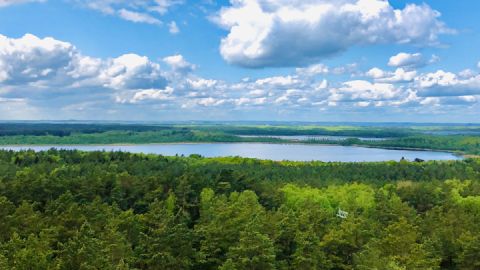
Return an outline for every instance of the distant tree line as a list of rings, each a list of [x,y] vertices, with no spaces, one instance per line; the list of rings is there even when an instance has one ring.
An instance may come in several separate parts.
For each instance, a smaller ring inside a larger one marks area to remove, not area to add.
[[[61,137],[65,136],[69,136],[73,134],[86,134],[101,133],[109,131],[129,131],[133,132],[158,131],[168,129],[173,129],[173,127],[167,126],[133,124],[81,124],[77,123],[73,124],[63,123],[62,124],[56,123],[0,123],[0,136],[11,136],[20,135],[24,136],[28,135],[37,136],[44,136],[48,135]]]

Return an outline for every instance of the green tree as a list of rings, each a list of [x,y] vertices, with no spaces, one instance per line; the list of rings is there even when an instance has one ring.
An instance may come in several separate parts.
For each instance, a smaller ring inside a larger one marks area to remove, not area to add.
[[[457,260],[456,258],[456,263],[459,269],[472,270],[476,269],[480,269],[480,256],[479,258],[480,250],[480,238],[478,234],[474,235],[470,233],[464,233],[459,237],[458,242],[460,247],[460,251]]]
[[[379,239],[374,239],[367,247],[367,251],[360,252],[357,257],[357,262],[363,269],[370,267],[373,269],[379,265],[375,258],[387,265],[389,265],[406,269],[439,269],[439,258],[431,254],[428,245],[420,242],[418,228],[410,223],[404,218],[400,218],[398,222],[393,223],[386,228],[383,233],[383,237]]]
[[[141,236],[139,244],[135,251],[138,255],[137,265],[142,268],[155,269],[190,269],[194,263],[196,254],[193,244],[194,244],[193,233],[186,225],[186,221],[182,219],[183,216],[176,216],[175,197],[172,193],[165,202],[156,201],[150,205],[150,210],[144,215],[143,220],[146,230]]]
[[[10,237],[12,221],[12,215],[15,211],[15,207],[6,197],[0,196],[0,242],[7,240]]]
[[[318,236],[311,226],[304,231],[297,231],[295,234],[295,251],[292,255],[292,260],[291,264],[294,269],[303,269],[307,270],[324,269],[330,269],[331,267],[327,260],[326,255],[323,251],[320,246],[320,240]]]
[[[200,240],[200,250],[202,258],[201,263],[208,269],[216,268],[222,264],[226,259],[226,254],[230,248],[238,242],[240,237],[240,232],[245,231],[247,227],[262,232],[266,217],[264,208],[258,203],[258,199],[254,192],[248,191],[240,193],[232,192],[228,198],[224,195],[216,196],[212,190],[206,188],[201,195],[200,214],[201,216],[199,222],[195,228],[196,233]]]
[[[229,248],[226,258],[227,258],[226,262],[218,269],[225,270],[245,269],[256,270],[264,270],[275,269],[275,252],[273,243],[267,235],[251,230],[241,232],[239,240],[237,244]]]
[[[337,269],[353,269],[353,255],[361,250],[365,244],[369,241],[374,233],[371,222],[360,217],[356,217],[350,214],[346,219],[341,221],[341,223],[336,226],[331,228],[330,230],[323,238],[320,245],[322,249],[327,255],[327,259],[332,268]]]
[[[88,223],[84,223],[76,234],[69,241],[64,244],[60,244],[60,248],[59,255],[57,259],[60,269],[71,270],[83,270],[106,269],[113,269],[113,265],[109,262],[108,249],[104,242],[100,240],[95,232]]]
[[[9,241],[2,245],[0,245],[0,249],[2,249],[5,257],[0,256],[0,264],[8,265],[8,267],[0,268],[3,269],[29,270],[34,269],[43,270],[52,269],[54,265],[51,260],[53,253],[48,241],[33,235],[31,235],[27,238],[21,238],[17,233],[13,233],[12,237]]]

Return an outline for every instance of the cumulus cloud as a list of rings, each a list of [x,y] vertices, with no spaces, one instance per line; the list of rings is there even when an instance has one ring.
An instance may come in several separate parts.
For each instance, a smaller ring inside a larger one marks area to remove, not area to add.
[[[251,96],[255,97],[267,95],[265,94],[268,92],[262,89],[255,89],[257,90],[252,90],[248,92],[248,95]]]
[[[421,53],[412,53],[414,54],[406,53],[400,53],[391,57],[389,60],[388,65],[392,67],[414,68],[418,68],[426,66],[426,65],[435,63],[439,61],[439,60],[438,56],[434,55],[432,55],[432,56],[429,60],[425,59]]]
[[[261,79],[256,80],[255,84],[259,86],[260,87],[264,87],[270,89],[283,89],[297,87],[304,82],[296,76],[289,75],[287,76],[279,76],[269,77]]]
[[[391,57],[389,60],[388,65],[394,67],[416,67],[422,65],[424,65],[425,62],[423,58],[422,54],[418,53],[411,54],[407,53],[400,53]]]
[[[461,78],[454,73],[450,72],[446,72],[442,70],[432,73],[428,73],[418,77],[416,80],[416,86],[418,89],[419,96],[439,97],[444,96],[461,96],[480,95],[480,75],[474,75],[471,77],[465,78]]]
[[[21,84],[48,79],[56,76],[60,73],[65,73],[70,67],[72,60],[76,55],[74,46],[69,43],[56,40],[52,38],[41,39],[31,34],[27,34],[22,37],[17,39],[11,39],[0,34],[0,83],[9,84]]]
[[[163,90],[151,89],[144,90],[136,92],[130,102],[135,103],[137,103],[146,100],[164,101],[171,100],[175,97],[173,95],[173,88],[169,87],[167,87],[167,88]]]
[[[116,89],[144,89],[157,88],[161,89],[165,87],[167,83],[166,79],[163,76],[159,64],[150,61],[147,57],[134,54],[127,54],[116,58],[108,60],[105,68],[98,77],[105,87]]]
[[[163,58],[163,61],[167,64],[176,72],[182,73],[182,74],[191,72],[195,70],[196,66],[192,64],[185,60],[185,59],[182,55],[178,54],[174,55]]]
[[[478,104],[479,99],[475,96],[460,96],[458,97],[455,96],[451,97],[427,97],[420,100],[419,104],[423,105],[424,106],[435,107],[444,108],[447,106],[463,107],[467,107],[467,108],[475,104]]]
[[[353,81],[344,82],[342,86],[338,88],[334,88],[330,90],[331,92],[330,101],[338,102],[339,101],[366,101],[364,102],[372,101],[389,100],[393,99],[398,96],[401,92],[401,90],[397,88],[392,84],[382,83],[372,83],[368,81],[358,80]]]
[[[27,85],[41,87],[62,87],[66,88],[89,87],[101,87],[119,90],[126,89],[135,89],[164,88],[167,83],[158,63],[154,63],[146,57],[133,54],[127,54],[116,58],[106,59],[101,59],[84,56],[72,44],[48,37],[42,39],[30,34],[27,34],[20,38],[10,38],[0,35],[0,85]]]
[[[328,74],[330,71],[329,67],[323,64],[313,64],[315,65],[311,65],[305,68],[296,68],[296,73],[300,75],[310,77],[310,76],[323,75]]]
[[[225,100],[223,99],[218,99],[211,97],[207,97],[209,98],[201,98],[196,101],[197,104],[202,106],[209,107],[213,106],[217,106],[221,105],[225,103]]]
[[[58,114],[57,109],[51,109],[51,99],[55,97],[55,104],[71,115],[91,115],[128,112],[133,114],[135,108],[147,114],[159,111],[202,113],[215,111],[227,114],[232,111],[241,112],[268,111],[274,116],[281,112],[292,112],[292,116],[308,110],[319,112],[328,110],[332,112],[355,111],[366,111],[382,108],[387,111],[394,107],[399,111],[403,109],[436,108],[447,105],[457,108],[478,108],[480,104],[480,74],[474,71],[455,73],[444,71],[419,74],[414,70],[399,68],[391,71],[374,68],[366,72],[362,71],[361,80],[343,81],[343,75],[336,79],[335,69],[319,64],[296,69],[289,74],[230,82],[198,76],[194,65],[190,63],[180,54],[169,56],[162,59],[167,69],[163,69],[160,64],[146,57],[135,54],[126,54],[111,58],[99,58],[83,55],[73,44],[51,38],[41,38],[28,34],[19,38],[0,37],[0,115],[4,115],[4,108],[34,112],[37,117],[43,112]]]
[[[386,77],[386,72],[379,68],[375,67],[371,69],[365,74],[368,76],[375,79],[378,79]]]
[[[206,90],[215,87],[218,83],[218,81],[216,80],[200,78],[197,78],[193,79],[187,79],[187,82],[189,86],[189,88],[196,90]]]
[[[402,83],[409,82],[413,81],[416,77],[417,73],[416,71],[409,71],[402,68],[399,68],[392,72],[385,71],[375,67],[371,69],[365,74],[369,77],[373,78],[376,82],[395,83]]]
[[[230,63],[246,67],[284,66],[303,65],[334,55],[356,45],[383,44],[391,43],[400,44],[433,45],[439,43],[438,39],[441,34],[452,32],[439,20],[440,14],[425,4],[421,5],[409,4],[403,9],[394,9],[386,0],[282,0],[278,1],[264,0],[231,0],[231,6],[222,8],[214,21],[229,31],[228,35],[222,39],[220,49],[223,58]]]

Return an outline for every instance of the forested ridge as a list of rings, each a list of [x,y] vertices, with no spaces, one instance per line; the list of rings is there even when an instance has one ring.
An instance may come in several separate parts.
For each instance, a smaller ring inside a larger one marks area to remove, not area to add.
[[[52,150],[45,152],[23,151],[0,151],[0,269],[480,269],[480,159],[454,161],[414,163],[405,161],[368,163],[278,162],[239,158],[168,157],[118,152],[88,152]],[[349,212],[346,218],[337,217],[338,210]]]

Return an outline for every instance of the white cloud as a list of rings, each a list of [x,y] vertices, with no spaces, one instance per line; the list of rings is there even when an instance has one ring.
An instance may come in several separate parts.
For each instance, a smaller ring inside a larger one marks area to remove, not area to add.
[[[160,15],[167,13],[170,8],[176,5],[182,4],[185,1],[181,0],[76,0],[77,3],[87,8],[94,10],[99,11],[106,14],[113,14],[119,10],[126,8],[138,11],[139,10],[152,13],[156,13]]]
[[[440,70],[434,73],[428,73],[424,75],[423,75],[417,79],[418,85],[422,88],[429,88],[437,85],[444,86],[454,85],[458,83],[457,77],[454,73],[448,72],[442,71],[444,70]]]
[[[97,11],[108,15],[117,16],[125,20],[137,23],[153,24],[157,25],[161,24],[161,16],[167,13],[175,5],[183,4],[184,0],[73,0],[78,4],[83,7]]]
[[[162,15],[168,12],[168,10],[172,7],[176,5],[179,5],[184,3],[184,0],[156,0],[152,1],[147,1],[151,3],[148,8],[149,9]]]
[[[118,12],[120,18],[133,22],[138,23],[156,24],[157,25],[161,24],[160,20],[146,13],[137,12],[124,9],[120,9]]]
[[[454,106],[467,107],[477,103],[479,101],[477,97],[475,96],[458,96],[460,97],[452,96],[453,97],[447,96],[449,97],[427,97],[423,99],[418,103],[425,106],[433,106],[437,107],[444,106],[442,107],[449,106]]]
[[[334,88],[330,90],[331,94],[329,100],[334,102],[343,101],[372,101],[389,100],[393,99],[397,97],[401,94],[401,91],[391,84],[381,83],[372,83],[367,81],[359,80],[344,82],[342,86],[338,88]]]
[[[432,73],[428,73],[418,77],[416,80],[416,85],[418,89],[419,96],[437,97],[448,96],[461,96],[480,95],[480,75],[474,75],[471,77],[465,78],[461,78],[455,74],[451,72],[446,72],[442,70]]]
[[[368,76],[375,79],[380,79],[386,77],[386,72],[376,67],[371,69],[365,74]]]
[[[424,99],[419,102],[421,105],[430,106],[435,106],[439,104],[440,100],[439,98],[435,97],[428,97]]]
[[[344,51],[355,45],[383,44],[387,43],[428,45],[439,44],[438,38],[441,34],[451,32],[439,19],[440,13],[425,5],[408,4],[403,10],[394,9],[387,1],[381,0],[281,0],[277,1],[265,0],[231,0],[231,6],[222,8],[215,21],[230,32],[222,39],[220,51],[224,59],[230,63],[248,67],[287,66],[307,64]]]
[[[388,65],[394,67],[417,67],[425,64],[422,54],[418,53],[411,54],[407,53],[400,53],[391,57],[389,60]]]
[[[249,94],[247,95],[256,97],[260,96],[264,96],[266,93],[266,91],[261,89],[255,89],[257,90],[252,90],[247,93]]]
[[[218,99],[211,97],[207,97],[209,98],[202,98],[197,100],[197,104],[200,105],[208,107],[213,106],[218,106],[224,104],[226,101],[222,99]]]
[[[323,90],[328,88],[329,84],[327,80],[325,79],[323,79],[315,88],[315,90]]]
[[[94,78],[99,74],[104,66],[104,62],[102,59],[79,55],[73,59],[72,68],[67,74],[69,76],[78,81],[74,83],[80,83],[82,79]]]
[[[476,96],[460,96],[462,97],[458,97],[462,100],[468,103],[472,103],[477,102],[479,98]]]
[[[292,106],[294,107],[299,105],[300,104],[304,105],[308,105],[307,103],[311,102],[311,97],[310,93],[297,89],[288,89],[287,91],[281,92],[279,96],[274,97],[274,104],[286,106]]]
[[[391,76],[380,79],[377,81],[382,82],[399,83],[406,82],[410,82],[414,80],[418,72],[414,71],[408,71],[402,68],[399,68],[395,70],[395,71]]]
[[[274,88],[289,88],[294,87],[298,85],[302,82],[300,79],[295,76],[287,75],[289,76],[277,76],[260,79],[259,79],[254,83],[257,85],[261,87]]]
[[[366,107],[370,106],[371,102],[363,101],[359,102],[358,101],[355,105],[359,107]]]
[[[215,118],[213,111],[228,114],[232,111],[245,113],[255,111],[269,112],[274,117],[280,112],[289,112],[293,115],[306,111],[317,112],[328,110],[333,113],[380,110],[392,112],[394,106],[398,112],[417,110],[431,111],[444,105],[469,113],[480,107],[480,74],[474,71],[455,73],[441,71],[417,75],[416,71],[400,68],[390,72],[375,67],[362,75],[371,76],[371,80],[354,80],[343,82],[341,78],[332,78],[335,74],[333,69],[320,64],[294,70],[291,74],[254,79],[245,79],[233,83],[199,76],[194,73],[194,65],[185,60],[182,55],[167,56],[162,61],[172,69],[164,71],[160,65],[147,57],[134,54],[128,54],[106,59],[85,56],[72,44],[52,38],[40,38],[29,34],[19,38],[0,37],[0,118],[7,107],[18,113],[36,112],[38,117],[44,113],[58,117],[57,107],[64,108],[64,118],[81,114],[87,118],[103,113],[107,115],[115,112],[119,115],[142,113],[146,115],[162,111],[177,112],[198,114],[208,112]],[[322,75],[327,72],[329,76],[328,81]],[[51,105],[54,97],[55,106]]]
[[[33,2],[44,2],[47,0],[0,0],[0,8],[12,5],[28,3]]]
[[[174,55],[163,58],[163,61],[167,64],[176,72],[183,73],[187,73],[191,72],[195,70],[196,66],[192,64],[185,60],[185,59],[182,55],[178,54]]]
[[[167,83],[159,64],[152,62],[146,57],[133,54],[128,54],[112,59],[101,59],[84,56],[71,44],[48,37],[41,39],[29,33],[18,39],[10,38],[0,35],[0,85],[28,85],[38,87],[60,87],[67,88],[90,87],[101,87],[119,90],[132,89],[164,88]]]
[[[172,34],[176,34],[180,33],[180,30],[178,26],[175,21],[171,21],[169,24],[169,32]]]
[[[161,89],[165,87],[167,83],[160,68],[159,64],[150,61],[147,57],[134,54],[126,54],[117,58],[111,59],[107,61],[107,67],[100,73],[99,78],[105,87],[121,90],[122,89],[148,89],[152,88]]]
[[[316,65],[311,65],[305,68],[296,68],[296,73],[302,76],[307,76],[307,77],[319,75],[324,75],[329,73],[330,71],[329,67],[323,64],[314,64]]]
[[[351,63],[343,66],[335,67],[332,71],[333,74],[338,75],[346,74],[348,73],[352,75],[358,75],[359,73],[358,67],[358,63]]]
[[[402,83],[409,82],[413,81],[416,77],[417,73],[416,71],[409,71],[402,68],[398,68],[393,72],[384,71],[378,68],[372,68],[365,74],[369,77],[373,78],[376,82],[393,83]]]
[[[78,53],[73,45],[69,43],[56,40],[52,38],[47,38],[41,39],[31,34],[27,34],[22,37],[17,39],[12,39],[0,34],[0,83],[7,84],[23,84],[50,79],[65,73],[70,69],[74,58],[78,57]]]
[[[164,101],[171,100],[174,98],[172,95],[174,91],[172,87],[167,87],[167,88],[163,90],[151,89],[144,90],[136,92],[133,97],[130,101],[132,103],[137,103],[142,101],[149,100]]]
[[[463,78],[467,78],[474,77],[477,73],[474,71],[470,69],[465,69],[461,71],[458,74],[459,77]]]
[[[392,56],[389,60],[388,65],[392,67],[413,68],[420,68],[426,66],[426,65],[435,63],[439,61],[440,60],[438,56],[434,55],[428,60],[425,59],[421,53],[412,53],[414,54],[406,53],[399,53],[399,54]]]
[[[206,90],[214,87],[217,85],[218,81],[209,79],[197,78],[195,79],[187,79],[187,82],[190,87],[191,88],[195,90]]]
[[[477,66],[480,70],[480,60],[477,64]]]

